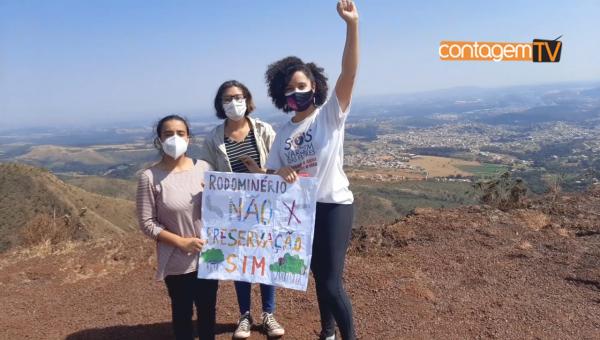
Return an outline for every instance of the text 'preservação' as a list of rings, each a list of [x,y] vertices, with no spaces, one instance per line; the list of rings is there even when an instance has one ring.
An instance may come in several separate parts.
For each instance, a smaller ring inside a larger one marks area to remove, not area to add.
[[[296,183],[288,184],[278,175],[270,175],[206,172],[202,206],[202,238],[206,239],[207,243],[199,257],[198,277],[222,280],[233,280],[262,283],[306,291],[311,256],[316,202],[316,180],[311,178],[300,178]]]

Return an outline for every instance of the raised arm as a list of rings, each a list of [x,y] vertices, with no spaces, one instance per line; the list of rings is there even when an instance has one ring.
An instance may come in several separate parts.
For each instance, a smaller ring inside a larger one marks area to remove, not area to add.
[[[341,73],[337,81],[335,88],[340,107],[345,112],[350,103],[358,67],[359,60],[358,23],[358,13],[357,8],[352,0],[340,0],[337,5],[337,10],[341,18],[345,21],[347,26],[345,47],[344,48]]]

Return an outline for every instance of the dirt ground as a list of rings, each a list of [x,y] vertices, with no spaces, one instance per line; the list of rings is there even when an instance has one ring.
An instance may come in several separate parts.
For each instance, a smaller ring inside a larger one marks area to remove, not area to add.
[[[365,227],[356,230],[346,265],[345,283],[353,302],[356,328],[360,339],[471,339],[488,338],[511,339],[600,339],[600,213],[600,190],[579,195],[564,196],[553,202],[542,200],[531,203],[529,208],[507,212],[480,206],[441,210],[421,209],[392,225]],[[153,280],[154,245],[137,232],[120,239],[106,239],[83,243],[67,243],[56,246],[42,245],[3,254],[0,260],[0,339],[171,339],[169,301],[164,284]],[[317,339],[319,320],[313,282],[306,292],[278,289],[276,316],[286,328],[286,339]],[[232,282],[222,282],[219,289],[218,320],[219,339],[230,339],[238,316]],[[259,287],[253,288],[253,316],[259,317]],[[251,339],[266,339],[257,326]]]

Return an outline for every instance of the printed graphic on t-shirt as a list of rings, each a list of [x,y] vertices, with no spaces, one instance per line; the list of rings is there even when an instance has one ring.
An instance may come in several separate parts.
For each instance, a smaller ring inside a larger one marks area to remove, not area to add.
[[[317,166],[317,161],[315,148],[313,142],[312,128],[307,129],[309,130],[297,134],[285,140],[284,154],[286,159],[286,163],[290,165],[295,171],[299,171],[305,169]]]

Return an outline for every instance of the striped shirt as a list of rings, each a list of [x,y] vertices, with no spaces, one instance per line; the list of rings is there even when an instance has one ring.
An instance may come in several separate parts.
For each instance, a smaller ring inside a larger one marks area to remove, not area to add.
[[[204,172],[213,169],[206,161],[197,161],[191,169],[174,172],[169,172],[155,166],[145,170],[139,177],[136,200],[137,214],[140,228],[145,234],[153,239],[157,240],[159,235],[163,230],[167,230],[182,237],[198,237],[202,228],[201,215],[202,196]],[[198,255],[194,253],[188,253],[176,247],[160,240],[157,244],[157,269],[156,276],[157,280],[162,280],[168,275],[174,275],[185,274],[197,270]]]
[[[247,167],[238,158],[243,155],[247,155],[251,157],[256,163],[261,168],[260,157],[258,152],[258,148],[254,136],[254,132],[251,128],[249,132],[243,141],[238,142],[233,140],[226,136],[225,136],[224,140],[227,154],[233,172],[244,173],[248,173],[249,171]]]

